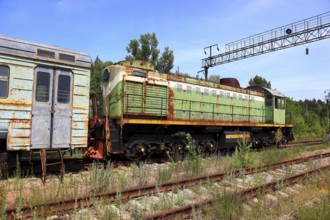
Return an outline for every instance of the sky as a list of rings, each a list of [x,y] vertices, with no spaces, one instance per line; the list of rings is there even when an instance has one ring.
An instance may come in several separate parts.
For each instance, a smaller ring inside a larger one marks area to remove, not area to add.
[[[330,0],[161,0],[141,0],[137,1],[129,0],[0,0],[0,34],[20,39],[72,49],[90,54],[93,60],[98,56],[103,61],[110,61],[117,62],[125,59],[127,54],[126,47],[132,39],[138,39],[142,33],[155,33],[159,42],[159,48],[162,52],[167,45],[173,51],[175,58],[173,72],[178,69],[182,72],[195,77],[201,69],[201,59],[205,58],[204,48],[210,45],[218,44],[221,52],[225,52],[225,44],[256,34],[330,11]],[[330,38],[309,44],[278,51],[210,68],[209,75],[218,75],[222,78],[229,77],[238,78],[242,87],[246,87],[250,79],[258,75],[271,82],[272,88],[295,100],[316,99],[324,100],[324,91],[330,89],[330,69],[328,65],[330,61]],[[307,46],[309,50],[309,55],[304,54]],[[213,55],[219,52],[214,50]]]

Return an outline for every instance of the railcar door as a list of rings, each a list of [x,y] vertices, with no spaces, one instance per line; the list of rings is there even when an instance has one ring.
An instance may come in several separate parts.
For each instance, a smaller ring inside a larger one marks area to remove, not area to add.
[[[71,129],[72,101],[72,74],[70,71],[60,70],[55,70],[51,68],[43,67],[38,67],[35,71],[35,76],[32,113],[32,115],[31,149],[52,148],[69,148],[70,146]]]

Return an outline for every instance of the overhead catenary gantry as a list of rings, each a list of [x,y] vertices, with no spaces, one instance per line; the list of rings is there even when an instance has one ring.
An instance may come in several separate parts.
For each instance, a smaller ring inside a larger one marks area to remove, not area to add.
[[[330,37],[330,11],[325,13],[299,21],[264,32],[226,44],[225,47],[225,52],[212,56],[212,48],[214,45],[204,48],[204,53],[206,48],[210,49],[209,57],[202,59],[202,68],[204,68],[205,76],[205,80],[207,80],[208,68],[219,65],[239,60],[287,48],[322,40]],[[306,48],[306,54],[308,54],[308,48]]]

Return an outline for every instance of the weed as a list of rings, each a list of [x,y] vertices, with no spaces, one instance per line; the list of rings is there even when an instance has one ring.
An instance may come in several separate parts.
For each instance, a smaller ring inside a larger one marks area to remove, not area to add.
[[[193,176],[197,176],[202,174],[202,158],[202,154],[200,149],[196,142],[191,136],[189,133],[186,136],[188,143],[187,147],[186,145],[187,151],[187,157],[186,159],[183,163],[183,168],[186,173],[191,175]]]
[[[132,165],[132,178],[137,180],[137,183],[139,186],[144,185],[148,183],[148,179],[150,175],[151,171],[150,172],[150,167],[148,167],[148,165],[142,163],[138,166],[135,164]]]
[[[1,183],[0,186],[0,219],[5,219],[6,215],[5,208],[6,210],[6,189],[4,185],[4,184]]]
[[[205,208],[203,211],[206,214],[205,219],[240,219],[242,211],[242,205],[243,203],[239,196],[239,195],[232,193],[228,192],[224,192],[224,194],[221,198],[217,199],[213,205]]]
[[[234,156],[233,157],[234,167],[237,168],[243,168],[248,167],[253,165],[253,161],[251,157],[251,150],[252,144],[247,141],[246,139],[242,139],[242,141],[238,141],[238,145],[235,150]]]
[[[102,192],[106,192],[110,190],[111,183],[112,177],[112,172],[108,171],[111,169],[112,165],[109,161],[107,164],[106,168],[102,167],[99,167],[99,165],[95,163],[93,163],[91,170],[89,173],[89,179],[92,186],[93,186],[92,191],[94,193]]]
[[[172,171],[171,168],[167,167],[158,167],[158,176],[156,177],[157,185],[159,184],[159,185],[170,180],[172,175]]]

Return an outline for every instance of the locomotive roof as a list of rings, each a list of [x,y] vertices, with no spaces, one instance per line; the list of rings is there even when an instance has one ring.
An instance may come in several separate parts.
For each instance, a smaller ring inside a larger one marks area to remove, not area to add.
[[[13,55],[31,59],[43,60],[51,62],[60,63],[77,66],[90,68],[91,64],[91,57],[86,53],[78,52],[74,50],[62,48],[57,46],[52,46],[44,44],[27,41],[5,36],[0,35],[0,54]]]
[[[286,96],[282,93],[275,89],[265,88],[267,87],[255,86],[250,86],[246,88],[249,89],[250,89],[258,91],[264,91],[274,96],[286,98]]]

